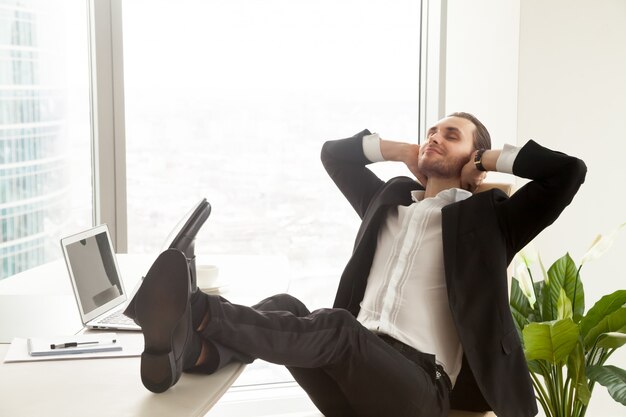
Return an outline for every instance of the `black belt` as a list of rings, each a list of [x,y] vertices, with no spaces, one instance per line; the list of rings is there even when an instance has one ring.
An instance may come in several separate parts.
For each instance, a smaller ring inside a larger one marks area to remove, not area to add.
[[[383,334],[377,335],[384,341],[411,361],[421,367],[434,376],[435,380],[443,382],[448,391],[452,392],[452,386],[451,381],[441,365],[437,364],[434,359],[434,355],[424,353],[402,342],[397,340],[390,336]]]

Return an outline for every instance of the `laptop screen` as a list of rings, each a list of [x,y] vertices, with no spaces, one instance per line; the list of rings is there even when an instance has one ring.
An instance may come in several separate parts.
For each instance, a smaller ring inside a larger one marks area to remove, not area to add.
[[[96,309],[121,296],[123,292],[109,239],[105,230],[97,234],[80,239],[65,246],[67,256],[66,260],[74,278],[77,295],[84,314],[88,314]]]

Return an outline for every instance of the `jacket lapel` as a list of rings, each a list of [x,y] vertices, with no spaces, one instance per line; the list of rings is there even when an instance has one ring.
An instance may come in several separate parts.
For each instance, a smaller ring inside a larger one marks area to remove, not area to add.
[[[377,233],[388,209],[393,206],[403,205],[407,206],[412,204],[411,191],[424,188],[418,183],[407,177],[396,177],[388,182],[373,198],[365,214],[356,238],[353,253],[345,268],[340,281],[339,286],[333,306],[346,309],[356,316],[360,308],[360,303],[364,295],[370,268],[372,263],[377,241]]]
[[[413,202],[411,198],[411,191],[424,188],[419,183],[407,177],[397,177],[390,180],[373,198],[366,212],[356,237],[354,253],[356,252],[365,235],[377,231],[381,223],[382,218],[389,207],[401,205],[408,206]]]
[[[459,214],[458,203],[445,206],[442,210],[442,239],[444,251],[444,270],[449,301],[452,307],[455,303],[455,297],[453,279],[456,273],[457,259],[457,247],[456,240],[458,228]]]

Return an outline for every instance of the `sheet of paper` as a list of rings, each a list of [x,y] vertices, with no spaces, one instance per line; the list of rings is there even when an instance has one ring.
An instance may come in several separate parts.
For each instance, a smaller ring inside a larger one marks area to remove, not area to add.
[[[62,360],[76,360],[100,358],[109,358],[132,357],[141,356],[144,346],[144,342],[143,335],[138,332],[118,332],[117,335],[120,341],[122,347],[122,351],[112,351],[63,355],[43,356],[32,356],[28,354],[27,338],[14,338],[10,346],[4,359],[5,363],[37,361]]]

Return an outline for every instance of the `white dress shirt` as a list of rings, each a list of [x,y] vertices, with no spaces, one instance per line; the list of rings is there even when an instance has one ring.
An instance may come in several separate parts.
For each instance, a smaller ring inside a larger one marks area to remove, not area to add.
[[[458,187],[439,192],[435,197],[424,198],[424,191],[413,191],[411,195],[414,203],[409,206],[399,206],[390,208],[378,232],[377,245],[360,311],[357,318],[365,327],[374,332],[386,334],[422,352],[434,354],[438,363],[442,365],[454,385],[461,368],[463,351],[449,307],[445,277],[441,225],[441,209],[449,204],[469,198],[472,194]],[[384,161],[380,148],[380,137],[376,134],[364,136],[363,143],[365,155],[372,162]],[[506,144],[497,162],[497,171],[512,173],[512,166],[519,149]]]

